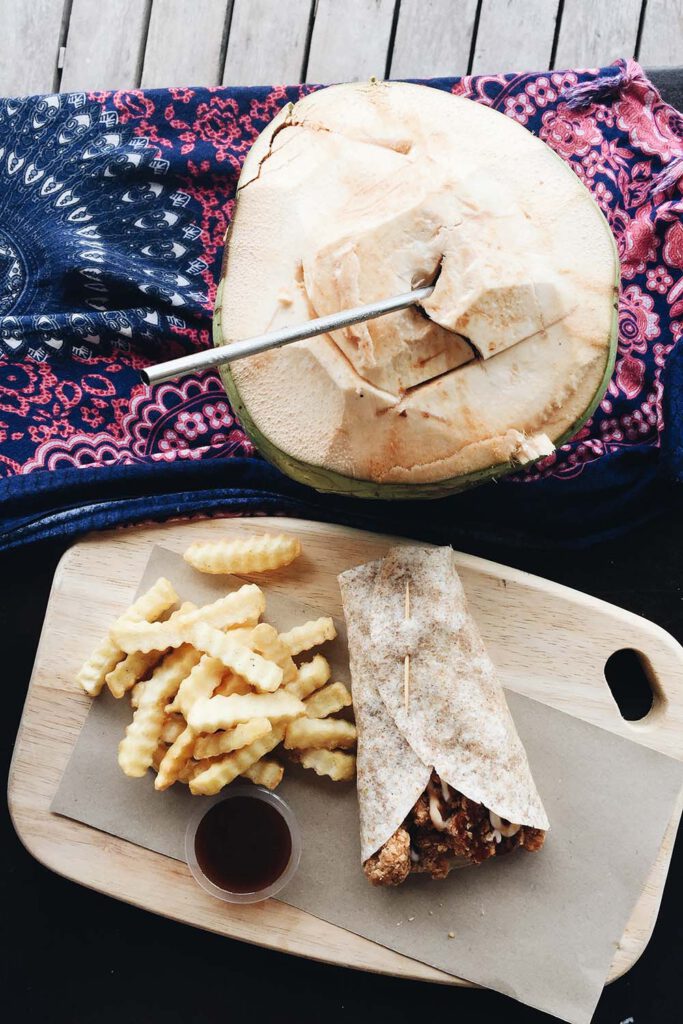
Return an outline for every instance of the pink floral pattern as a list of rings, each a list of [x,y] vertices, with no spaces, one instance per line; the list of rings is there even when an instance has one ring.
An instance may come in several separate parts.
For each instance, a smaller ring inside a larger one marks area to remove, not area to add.
[[[597,459],[614,454],[631,445],[659,445],[664,427],[662,373],[668,356],[683,332],[683,173],[664,198],[654,183],[655,176],[683,154],[683,118],[662,100],[634,62],[623,65],[626,81],[613,101],[589,103],[583,108],[570,110],[562,98],[578,81],[575,73],[474,80],[464,79],[454,91],[495,105],[529,126],[539,122],[539,136],[569,163],[594,196],[611,225],[621,260],[622,288],[620,297],[618,350],[614,373],[606,394],[592,420],[559,451],[513,479],[522,483],[549,476],[570,480]]]

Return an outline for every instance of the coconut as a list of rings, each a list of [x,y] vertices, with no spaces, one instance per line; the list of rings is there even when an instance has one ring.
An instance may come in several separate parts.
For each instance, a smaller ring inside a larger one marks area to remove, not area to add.
[[[547,146],[514,121],[482,105],[421,85],[375,82],[324,88],[285,108],[258,138],[244,163],[225,251],[214,321],[215,344],[221,345],[434,283],[432,295],[418,306],[223,367],[224,383],[241,422],[265,457],[291,476],[318,489],[372,498],[440,497],[548,454],[578,430],[600,401],[614,364],[619,263],[609,227],[584,185]]]

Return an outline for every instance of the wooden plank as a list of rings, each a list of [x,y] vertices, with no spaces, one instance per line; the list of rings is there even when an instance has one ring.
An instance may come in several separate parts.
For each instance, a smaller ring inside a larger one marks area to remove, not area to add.
[[[66,43],[64,64],[60,88],[61,92],[83,90],[133,88],[139,84],[139,62],[144,44],[143,35],[146,28],[150,5],[148,0],[94,0],[73,0]]]
[[[478,28],[472,72],[476,74],[548,69],[550,63],[558,4],[553,0],[524,0],[523,4],[515,0],[483,0]]]
[[[171,0],[153,0],[141,82],[143,88],[216,84],[220,82],[222,70],[220,66],[223,37],[227,14],[227,0]]]
[[[0,0],[0,22],[2,33],[3,56],[0,62],[0,95],[22,95],[53,92],[56,86],[56,73],[65,0]]]
[[[560,68],[604,66],[619,57],[630,57],[634,55],[642,0],[604,0],[599,6],[582,0],[565,0],[554,66]]]
[[[13,822],[27,849],[46,866],[75,881],[148,910],[231,937],[359,969],[457,985],[463,982],[276,900],[253,906],[225,906],[197,888],[186,866],[74,821],[51,814],[49,807],[91,702],[73,680],[76,670],[116,615],[130,603],[152,547],[156,542],[181,554],[190,542],[243,533],[286,531],[301,538],[307,556],[282,574],[269,575],[268,586],[339,617],[342,613],[336,575],[345,568],[382,556],[396,539],[335,525],[266,517],[258,519],[229,519],[133,528],[94,535],[76,543],[63,557],[56,572],[10,772],[8,795]],[[627,738],[680,759],[683,755],[683,659],[680,647],[664,630],[638,616],[546,580],[466,554],[455,553],[470,605],[506,686]],[[677,802],[659,854],[614,954],[609,980],[626,972],[644,950],[656,918],[682,806]],[[602,674],[607,656],[624,645],[642,651],[652,671],[657,702],[646,723],[630,723],[620,717]],[[519,622],[534,622],[532,633],[519,629]]]
[[[325,83],[362,80],[373,76],[384,77],[395,4],[395,0],[346,0],[342,3],[337,0],[318,0],[306,77],[306,81]]]
[[[654,66],[670,66],[683,64],[683,0],[648,0],[646,9],[638,58],[641,62]]]
[[[400,8],[390,72],[392,78],[421,78],[467,74],[471,42],[478,0],[462,0],[455,6],[451,0],[402,0]]]
[[[234,0],[226,58],[222,78],[223,84],[242,86],[276,83],[295,83],[301,80],[312,0]]]

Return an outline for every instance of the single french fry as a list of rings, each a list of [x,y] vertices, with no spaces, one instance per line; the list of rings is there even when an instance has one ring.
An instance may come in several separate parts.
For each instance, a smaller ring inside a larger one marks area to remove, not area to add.
[[[170,746],[162,741],[160,741],[157,745],[153,753],[151,766],[156,773],[164,757]]]
[[[194,542],[184,553],[184,559],[195,568],[202,572],[216,574],[261,572],[276,569],[289,564],[300,554],[301,548],[300,542],[297,538],[283,534],[275,535],[266,535],[214,541]]]
[[[180,600],[175,589],[168,579],[160,577],[149,589],[139,597],[121,617],[129,621],[154,621]]]
[[[191,778],[208,768],[216,759],[206,759],[205,761],[197,762],[190,758],[180,769],[175,780],[183,784],[188,784]],[[153,770],[158,773],[159,769],[164,758],[170,749],[168,744],[159,743],[154,752],[152,766]]]
[[[119,746],[118,763],[125,774],[131,777],[142,777],[150,766],[162,731],[165,714],[165,704],[176,692],[181,682],[198,662],[201,655],[190,646],[186,645],[165,656],[145,685],[138,708]]]
[[[185,762],[185,763],[178,772],[176,781],[186,785],[193,777],[204,771],[221,758],[210,758],[200,761],[196,761],[191,758]],[[158,773],[161,764],[169,749],[169,745],[162,742],[160,742],[155,750],[153,757],[152,766],[153,770]]]
[[[76,680],[90,697],[95,697],[100,693],[103,687],[106,676],[123,658],[124,654],[119,646],[108,637],[100,642],[76,675]]]
[[[356,770],[356,759],[354,755],[336,750],[332,751],[320,749],[301,751],[298,760],[305,768],[313,769],[318,775],[328,776],[335,781],[346,781],[354,778]]]
[[[123,660],[119,662],[113,670],[106,675],[105,680],[110,691],[115,698],[119,699],[156,666],[163,656],[163,652],[157,650],[144,653],[139,651],[124,656]]]
[[[199,621],[185,631],[186,639],[199,649],[220,660],[225,666],[242,677],[259,691],[271,692],[277,690],[283,679],[283,669],[246,647],[236,642],[229,635]]]
[[[283,688],[287,691],[302,700],[327,683],[331,675],[331,670],[328,661],[321,655],[317,654],[310,662],[303,663],[299,668],[297,678]]]
[[[141,680],[132,687],[130,691],[130,700],[131,706],[134,710],[138,708],[140,703],[143,692],[148,680]]]
[[[296,655],[335,638],[337,634],[333,621],[331,617],[323,617],[310,621],[295,627],[284,633],[280,634],[280,639],[292,656]]]
[[[181,715],[169,715],[167,714],[163,722],[160,738],[163,743],[169,744],[173,744],[180,734],[184,731],[186,724]]]
[[[224,670],[223,663],[207,655],[203,655],[187,676],[181,682],[172,702],[167,705],[165,709],[168,714],[180,713],[187,719],[191,708],[197,700],[211,696],[221,680]]]
[[[178,773],[176,781],[183,784],[187,785],[194,776],[196,774],[198,774],[198,763],[190,759],[185,764]],[[200,770],[205,771],[209,764],[203,766]]]
[[[269,718],[254,718],[227,731],[217,732],[211,735],[197,737],[194,748],[193,755],[195,759],[203,759],[228,753],[249,745],[267,734],[271,731],[271,724]]]
[[[264,757],[261,760],[242,773],[244,777],[248,778],[257,785],[261,785],[270,790],[274,790],[282,780],[284,773],[284,767],[274,760]]]
[[[176,648],[189,639],[187,635],[194,625],[201,624],[216,630],[228,629],[233,626],[254,625],[265,608],[265,599],[261,590],[255,584],[246,584],[237,591],[231,593],[211,604],[191,611],[165,622],[148,623],[137,621],[116,622],[111,631],[112,640],[125,652],[161,650],[168,648]]]
[[[220,755],[215,757],[206,758],[199,760],[190,759],[179,773],[177,781],[184,783],[188,783],[198,775],[203,773],[212,765],[220,761],[224,755]]]
[[[232,627],[225,630],[226,635],[232,642],[237,643],[243,646],[250,647],[255,626],[249,625],[243,626]]]
[[[139,681],[143,679],[159,662],[164,653],[156,650],[145,653],[139,651],[126,655],[106,677],[107,686],[114,697],[119,699]],[[193,603],[188,601],[169,617],[169,622],[177,621],[178,617],[187,613],[196,607]]]
[[[109,636],[101,641],[76,675],[76,680],[90,696],[97,696],[101,691],[106,677],[124,657],[124,652],[118,643]],[[162,577],[146,592],[137,599],[117,620],[115,626],[146,620],[150,621],[157,618],[177,601],[178,597],[171,583]]]
[[[334,714],[346,707],[351,706],[352,702],[351,694],[343,683],[336,682],[326,686],[314,693],[304,701],[306,709],[306,716],[311,719],[322,719]]]
[[[215,695],[228,696],[234,693],[241,694],[245,694],[251,692],[251,688],[248,682],[241,677],[228,670],[224,675],[221,682],[214,692]]]
[[[270,624],[264,622],[258,624],[252,631],[249,639],[248,646],[268,660],[273,662],[283,670],[283,684],[293,681],[297,674],[297,668],[291,656],[287,647],[281,640],[276,629]]]
[[[332,750],[340,748],[350,748],[354,746],[357,738],[356,727],[345,720],[333,718],[313,719],[304,717],[289,723],[285,734],[284,745],[285,749],[325,749]]]
[[[253,766],[280,743],[284,735],[286,725],[282,723],[273,727],[269,733],[248,746],[234,752],[222,756],[207,768],[194,776],[190,781],[190,789],[193,794],[210,795],[217,793],[226,785]]]
[[[254,718],[267,718],[271,721],[290,721],[305,714],[305,708],[302,702],[282,689],[274,693],[251,693],[243,695],[235,694],[228,697],[218,696],[198,700],[189,711],[188,724],[198,733],[214,733],[222,729],[230,729],[241,723],[245,723]]]
[[[167,751],[160,763],[154,785],[157,791],[162,791],[168,788],[175,782],[182,770],[190,760],[195,742],[196,733],[187,725],[180,733]]]

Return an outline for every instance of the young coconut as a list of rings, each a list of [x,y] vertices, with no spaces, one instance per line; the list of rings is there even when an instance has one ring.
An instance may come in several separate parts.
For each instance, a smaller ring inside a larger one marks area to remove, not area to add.
[[[243,167],[216,302],[213,337],[217,346],[435,282],[434,291],[421,310],[415,307],[223,367],[221,373],[235,410],[260,451],[287,474],[318,489],[365,497],[424,498],[444,496],[548,454],[580,428],[601,399],[614,364],[619,263],[609,226],[584,185],[546,145],[513,120],[485,106],[428,87],[375,81],[324,88],[285,108],[257,139]]]

